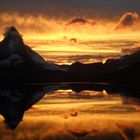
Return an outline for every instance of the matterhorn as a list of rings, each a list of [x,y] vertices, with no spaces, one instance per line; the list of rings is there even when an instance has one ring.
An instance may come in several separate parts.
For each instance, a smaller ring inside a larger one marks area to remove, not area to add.
[[[21,35],[17,30],[16,28],[12,26],[13,27],[8,28],[4,35],[4,38],[0,43],[0,82],[9,82],[7,83],[16,82],[47,82],[52,80],[55,81],[55,80],[53,76],[54,74],[56,76],[64,72],[59,68],[59,66],[58,65],[51,63],[47,62],[38,54],[25,44]]]

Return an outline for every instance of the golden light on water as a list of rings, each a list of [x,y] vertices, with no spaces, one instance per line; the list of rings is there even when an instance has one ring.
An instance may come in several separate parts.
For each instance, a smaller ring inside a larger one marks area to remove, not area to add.
[[[48,94],[43,98],[35,105],[27,111],[25,113],[23,120],[16,129],[15,131],[11,131],[10,129],[6,129],[2,121],[4,120],[0,115],[0,121],[1,135],[4,140],[13,138],[20,139],[48,139],[52,140],[56,139],[85,139],[89,140],[94,139],[129,139],[133,136],[137,140],[139,140],[140,136],[140,120],[139,116],[140,114],[140,110],[137,110],[138,105],[133,106],[135,103],[134,99],[130,99],[113,94],[110,97],[104,89],[102,92],[98,91],[85,90],[77,93],[69,89],[67,90],[58,90]],[[83,97],[88,97],[84,99]],[[78,98],[79,95],[81,98]],[[132,136],[129,134],[133,134]]]

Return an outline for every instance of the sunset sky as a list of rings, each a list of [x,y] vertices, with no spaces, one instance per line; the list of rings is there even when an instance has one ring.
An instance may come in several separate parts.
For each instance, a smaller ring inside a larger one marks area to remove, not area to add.
[[[139,18],[140,11],[139,4],[140,6],[140,1],[136,0],[29,0],[20,1],[16,0],[0,0],[0,35],[1,33],[0,39],[2,40],[2,35],[5,29],[9,26],[15,26],[19,30],[23,37],[26,43],[41,55],[48,61],[52,61],[59,64],[70,64],[76,61],[87,63],[99,61],[104,61],[109,58],[116,58],[122,55],[127,54],[139,49],[140,35],[140,16]]]

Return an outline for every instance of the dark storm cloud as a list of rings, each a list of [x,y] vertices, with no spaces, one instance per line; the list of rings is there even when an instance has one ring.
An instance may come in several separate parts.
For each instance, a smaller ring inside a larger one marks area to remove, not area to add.
[[[99,23],[95,20],[90,20],[85,18],[79,17],[75,17],[77,18],[73,18],[65,25],[69,25],[82,24],[80,25],[88,24],[95,25]]]
[[[87,20],[83,18],[77,17],[79,18],[75,18],[69,21],[68,24],[69,25],[73,24],[78,23],[84,24],[87,23]]]
[[[119,15],[123,12],[129,11],[133,11],[140,12],[140,7],[139,9],[140,1],[138,0],[93,0],[29,0],[20,1],[18,0],[0,0],[0,12],[11,12],[9,11],[22,13],[29,14],[43,14],[47,15],[51,17],[67,18],[70,16],[78,16],[82,17],[84,14],[84,16],[93,17],[93,18],[102,16],[107,17],[111,17],[115,15]]]
[[[128,12],[123,15],[122,16],[119,21],[118,26],[117,24],[116,29],[119,29],[132,26],[136,23],[136,20],[137,22],[139,17],[138,14],[135,12]]]

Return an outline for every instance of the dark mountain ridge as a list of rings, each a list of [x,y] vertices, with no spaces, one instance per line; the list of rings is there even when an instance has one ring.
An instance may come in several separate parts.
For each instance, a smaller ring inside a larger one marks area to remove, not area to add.
[[[138,51],[130,55],[126,55],[121,57],[118,59],[108,59],[105,64],[104,64],[100,62],[98,63],[84,64],[77,62],[69,66],[64,66],[68,69],[65,69],[61,68],[61,66],[54,64],[46,62],[42,57],[25,44],[20,34],[16,29],[15,27],[10,27],[5,34],[5,35],[4,39],[0,42],[0,82],[3,83],[30,83],[63,82],[101,82],[117,84],[140,84],[140,51]]]
[[[53,75],[61,75],[62,71],[59,67],[58,65],[52,64],[47,62],[39,55],[29,47],[26,45],[25,45],[21,36],[14,26],[12,27],[6,32],[5,37],[1,42],[0,45],[0,76],[1,82],[40,82],[51,81]]]

